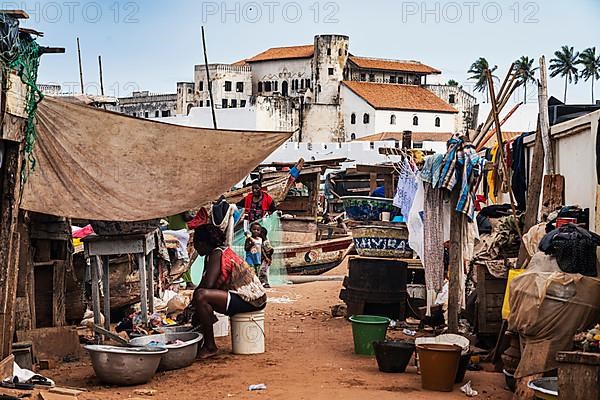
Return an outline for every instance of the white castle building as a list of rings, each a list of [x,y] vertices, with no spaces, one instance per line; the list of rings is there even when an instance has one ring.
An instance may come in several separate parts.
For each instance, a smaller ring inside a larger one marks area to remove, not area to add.
[[[423,141],[445,141],[452,132],[464,132],[472,126],[476,98],[457,86],[427,83],[428,77],[440,75],[441,71],[417,61],[390,60],[357,56],[350,52],[348,35],[317,35],[310,45],[271,48],[250,58],[231,64],[209,64],[209,82],[204,65],[195,65],[194,82],[177,82],[176,117],[161,119],[167,122],[193,126],[213,127],[208,89],[210,85],[216,110],[218,128],[295,131],[293,141],[315,143],[343,142],[357,140],[375,140],[386,135],[410,130]]]

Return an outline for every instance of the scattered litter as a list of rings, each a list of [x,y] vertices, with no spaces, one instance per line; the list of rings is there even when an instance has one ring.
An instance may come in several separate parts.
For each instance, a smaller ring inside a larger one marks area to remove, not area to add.
[[[251,385],[248,387],[248,391],[252,391],[265,390],[267,389],[267,386],[266,385],[261,383],[262,384],[257,384]]]
[[[397,324],[397,321],[395,320],[390,320],[389,327],[389,328],[393,329],[396,328]]]
[[[461,392],[465,393],[467,397],[474,397],[478,395],[478,392],[471,387],[471,381],[468,381],[467,383],[460,388]]]
[[[403,329],[402,333],[408,336],[415,336],[417,332],[413,330],[405,329]]]
[[[132,392],[136,395],[145,396],[152,396],[156,395],[157,391],[158,390],[150,389],[137,389]]]
[[[274,297],[269,297],[267,301],[270,303],[279,304],[287,304],[295,302],[297,300],[293,300],[288,297],[284,296],[285,297],[278,297],[272,298]]]

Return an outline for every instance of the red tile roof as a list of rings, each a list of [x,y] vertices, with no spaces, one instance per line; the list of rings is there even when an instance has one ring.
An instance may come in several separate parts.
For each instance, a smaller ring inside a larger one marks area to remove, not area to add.
[[[241,60],[237,61],[231,64],[233,66],[244,66],[248,65],[246,58]]]
[[[458,111],[432,92],[419,86],[399,84],[389,84],[365,82],[349,81],[343,81],[344,85],[376,109],[402,110],[423,111],[450,113],[457,113]]]
[[[437,69],[416,61],[408,61],[392,60],[373,58],[350,56],[349,60],[360,68],[369,69],[408,72],[426,74],[441,74],[441,71]]]
[[[251,63],[252,62],[275,60],[286,59],[294,59],[309,58],[313,56],[314,52],[314,45],[307,45],[283,47],[279,47],[271,48],[250,58],[244,61]]]
[[[444,142],[448,141],[452,136],[453,134],[449,132],[412,132],[412,141],[415,142],[429,141]],[[391,140],[402,142],[403,132],[381,132],[356,139],[355,141],[367,141],[369,142]]]
[[[523,133],[524,132],[518,132],[508,131],[506,132],[501,130],[503,141],[511,141],[515,139]],[[497,142],[496,138],[497,134],[495,134],[486,142],[485,147],[493,147]]]

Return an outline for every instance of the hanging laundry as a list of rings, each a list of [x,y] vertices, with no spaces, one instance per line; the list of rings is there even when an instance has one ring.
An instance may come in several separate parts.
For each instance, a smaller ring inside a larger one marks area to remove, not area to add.
[[[495,168],[488,172],[487,175],[488,193],[488,197],[493,204],[497,204],[497,197],[496,199],[497,191],[496,182],[498,181],[497,168]],[[491,160],[494,164],[497,160],[498,146],[497,144],[492,147],[490,152],[491,156]]]
[[[407,220],[417,189],[416,172],[418,171],[414,165],[406,158],[400,162],[400,170],[396,193],[393,200],[393,205],[401,209],[401,213]]]
[[[425,272],[425,278],[427,293],[427,310],[428,316],[430,307],[435,299],[436,294],[441,290],[444,282],[444,251],[443,222],[444,218],[443,213],[443,191],[439,189],[434,188],[429,184],[425,182],[424,187],[423,233],[424,242],[423,251],[423,264]]]

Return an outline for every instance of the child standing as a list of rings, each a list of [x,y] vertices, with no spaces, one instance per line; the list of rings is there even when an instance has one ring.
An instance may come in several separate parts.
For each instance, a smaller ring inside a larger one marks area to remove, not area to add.
[[[262,244],[261,229],[261,224],[255,222],[250,225],[250,231],[247,235],[247,238],[245,244],[246,257],[245,259],[248,264],[253,268],[257,276],[259,275],[261,263]]]
[[[262,261],[261,266],[259,272],[259,279],[265,288],[270,288],[270,285],[268,279],[269,268],[272,263],[272,261],[274,250],[270,243],[268,239],[268,231],[265,227],[261,227],[262,249]]]

